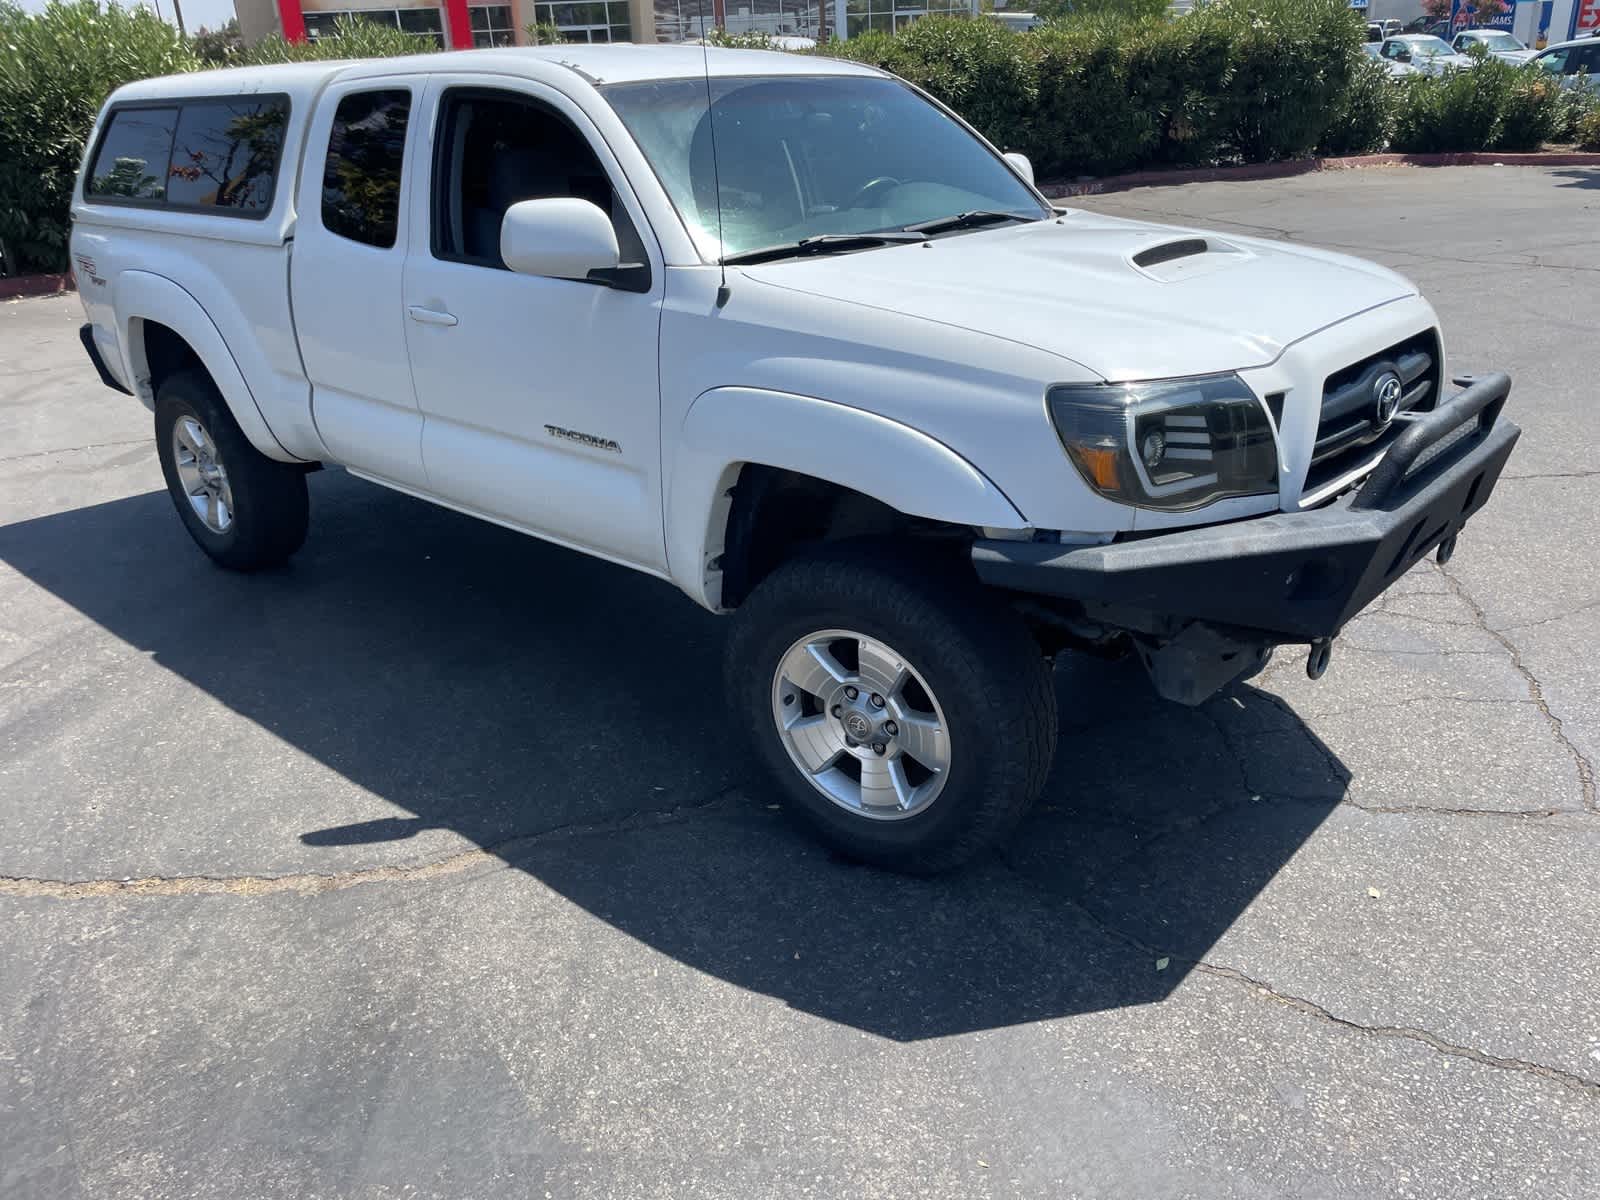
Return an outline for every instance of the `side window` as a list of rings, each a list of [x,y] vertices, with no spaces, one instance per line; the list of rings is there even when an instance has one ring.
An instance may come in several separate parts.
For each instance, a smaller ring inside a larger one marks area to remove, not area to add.
[[[1550,74],[1562,74],[1565,68],[1568,54],[1567,50],[1556,50],[1537,58],[1537,65]]]
[[[340,100],[332,124],[322,184],[322,223],[329,231],[349,239],[382,248],[392,248],[396,242],[403,155],[411,101],[409,90],[396,89],[350,93]]]
[[[101,140],[84,187],[85,196],[92,197],[161,201],[166,195],[167,174],[178,110],[173,108],[123,108],[112,113]]]
[[[499,250],[500,227],[505,210],[518,201],[537,198],[574,197],[592,201],[612,218],[624,264],[645,262],[642,242],[588,141],[564,118],[536,100],[506,94],[463,89],[446,92],[441,108],[433,203],[432,247],[435,257],[504,270]]]
[[[183,103],[174,138],[166,199],[172,205],[226,208],[263,216],[271,207],[288,112],[288,104],[281,99],[244,98]]]
[[[1600,74],[1600,44],[1573,48],[1568,57],[1566,72],[1575,75],[1581,72],[1585,72],[1592,77]]]

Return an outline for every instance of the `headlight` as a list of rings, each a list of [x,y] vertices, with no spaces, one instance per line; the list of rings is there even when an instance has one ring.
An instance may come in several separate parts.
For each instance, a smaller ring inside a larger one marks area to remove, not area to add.
[[[1139,383],[1057,386],[1047,394],[1048,410],[1066,452],[1087,483],[1102,496],[1144,508],[1171,510],[1193,509],[1223,498],[1268,494],[1277,491],[1277,451],[1265,407],[1237,376],[1231,374]]]

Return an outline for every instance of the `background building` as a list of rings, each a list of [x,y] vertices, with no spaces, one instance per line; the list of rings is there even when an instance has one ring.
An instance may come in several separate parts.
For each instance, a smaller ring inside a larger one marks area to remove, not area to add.
[[[336,18],[346,14],[387,24],[446,49],[528,44],[527,27],[535,23],[554,24],[569,42],[676,42],[699,37],[705,29],[719,27],[729,32],[818,37],[828,33],[848,37],[868,30],[897,31],[910,22],[931,14],[978,14],[980,0],[508,0],[504,3],[480,4],[465,0],[387,0],[362,6],[347,0],[235,0],[241,34],[248,43],[278,31],[293,40],[327,36]]]
[[[461,49],[528,44],[527,26],[550,21],[559,27],[565,40],[577,42],[654,41],[655,24],[654,0],[510,0],[504,3],[481,4],[463,0],[393,0],[363,5],[344,0],[234,0],[242,36],[248,43],[278,31],[292,40],[327,36],[336,18],[344,14],[393,26],[442,48]]]

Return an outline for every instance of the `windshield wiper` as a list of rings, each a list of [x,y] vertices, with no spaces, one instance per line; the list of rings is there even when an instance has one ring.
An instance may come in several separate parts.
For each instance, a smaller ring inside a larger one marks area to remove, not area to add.
[[[929,234],[1004,222],[1032,222],[1042,218],[1010,212],[994,210],[970,210],[950,216],[916,223],[904,227],[906,231]]]
[[[744,251],[724,256],[721,261],[725,265],[772,261],[784,258],[871,248],[887,244],[919,242],[927,240],[921,232],[909,230],[872,233],[833,234],[814,235],[797,241]]]

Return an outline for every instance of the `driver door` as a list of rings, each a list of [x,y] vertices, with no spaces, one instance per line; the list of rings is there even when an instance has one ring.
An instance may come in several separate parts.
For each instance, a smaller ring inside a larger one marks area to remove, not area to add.
[[[451,504],[540,536],[657,573],[666,567],[661,511],[658,346],[663,274],[660,252],[618,166],[579,109],[557,91],[528,80],[485,88],[482,75],[433,78],[421,108],[431,139],[430,185],[414,189],[403,293],[411,373],[423,419],[421,451],[431,493]],[[594,202],[611,215],[624,261],[644,262],[650,271],[629,289],[593,282],[519,275],[506,268],[499,254],[499,226],[505,209],[519,200],[572,195]]]

